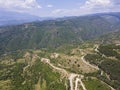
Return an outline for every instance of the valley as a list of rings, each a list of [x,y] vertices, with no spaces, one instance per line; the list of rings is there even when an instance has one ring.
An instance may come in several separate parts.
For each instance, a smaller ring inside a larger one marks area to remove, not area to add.
[[[52,20],[39,21],[28,23],[17,25],[12,25],[0,27],[0,90],[120,90],[120,36],[120,16],[119,18],[120,13],[105,13],[101,14],[96,14],[84,16],[67,17],[63,18],[59,18]]]

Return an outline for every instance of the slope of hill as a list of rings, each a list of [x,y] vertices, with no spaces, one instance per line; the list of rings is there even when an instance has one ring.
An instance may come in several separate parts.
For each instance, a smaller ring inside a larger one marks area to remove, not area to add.
[[[86,43],[84,43],[84,44],[76,46],[70,45],[69,48],[62,47],[55,50],[51,50],[51,51],[46,49],[30,50],[17,51],[13,53],[5,55],[0,56],[0,86],[1,90],[49,90],[78,90],[78,88],[81,90],[115,90],[114,87],[118,90],[119,90],[119,82],[118,85],[114,84],[112,80],[108,81],[113,83],[110,84],[99,77],[103,77],[107,78],[106,73],[110,74],[109,73],[109,72],[112,68],[109,69],[109,65],[108,67],[104,66],[105,61],[98,69],[98,66],[94,66],[93,64],[89,64],[85,59],[84,57],[87,53],[90,54],[94,52],[94,44]],[[115,76],[119,79],[119,73],[115,73],[115,74],[111,72],[110,75]],[[100,57],[100,61],[102,60]],[[116,66],[119,67],[119,66],[120,65]],[[120,68],[116,69],[119,70],[119,69]],[[104,72],[103,73],[103,74],[100,73]]]
[[[69,48],[61,47],[60,47],[53,51],[53,50],[42,49],[34,50],[27,50],[17,51],[6,55],[2,55],[0,58],[0,86],[1,90],[17,90],[15,89],[22,90],[77,90],[77,88],[81,89],[82,90],[119,90],[120,88],[120,79],[119,74],[120,76],[120,69],[119,71],[120,65],[120,46],[118,45],[113,44],[105,45],[99,45],[88,43],[83,44],[75,46],[73,45],[66,46]]]
[[[102,69],[105,73],[106,74],[101,73],[101,76],[97,76],[98,78],[107,83],[118,90],[120,89],[120,77],[119,79],[120,73],[120,68],[119,70],[120,66],[120,45],[112,44],[102,44],[100,45],[96,48],[94,53],[90,53],[85,56],[85,59],[92,64],[97,66]]]
[[[99,38],[96,39],[96,41],[104,44],[110,44],[111,43],[116,44],[120,44],[120,31],[115,31],[117,32],[114,32],[107,34],[104,35],[99,37]]]

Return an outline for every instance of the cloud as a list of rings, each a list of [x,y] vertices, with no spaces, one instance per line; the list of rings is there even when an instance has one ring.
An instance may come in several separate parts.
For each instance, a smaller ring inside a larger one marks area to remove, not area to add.
[[[113,2],[110,0],[87,0],[83,6],[80,7],[83,8],[87,8],[91,9],[98,8],[107,8],[113,6]]]
[[[52,11],[52,14],[59,14],[65,12],[65,10],[61,9],[56,9]]]
[[[62,3],[58,3],[61,5],[56,4],[50,5],[52,4],[40,3],[44,6],[42,8],[41,5],[36,1],[41,1],[39,0],[0,0],[0,8],[7,9],[8,11],[12,11],[17,12],[30,14],[38,16],[42,16],[46,17],[53,16],[77,16],[82,15],[95,13],[108,12],[114,12],[112,11],[116,12],[120,11],[119,9],[120,7],[120,1],[118,0],[85,0],[81,2],[82,1],[79,1],[79,5],[78,2],[75,2],[78,4],[75,4],[74,8],[69,5],[70,4],[64,3],[67,4],[62,6]],[[68,3],[71,2],[70,0]],[[57,0],[56,2],[58,2]]]
[[[49,8],[52,8],[54,6],[50,4],[46,6]]]
[[[8,9],[6,8],[11,9],[27,9],[38,8],[42,8],[37,2],[36,0],[0,0],[0,6],[1,8],[5,8]]]
[[[64,15],[75,16],[82,15],[95,13],[108,12],[114,11],[118,11],[118,7],[120,7],[120,5],[116,5],[114,2],[114,0],[86,0],[82,5],[81,4],[79,8],[67,9],[57,9],[53,11],[52,12],[53,15],[61,15],[66,16]]]
[[[89,5],[96,6],[96,5],[107,6],[111,4],[111,1],[109,0],[89,0],[85,2],[85,5]]]
[[[114,4],[112,0],[88,0],[81,6],[80,7],[81,12],[83,10],[88,12],[86,13],[95,13],[106,12],[110,12],[111,8],[115,8],[114,7]],[[112,9],[112,10],[113,10],[114,9]]]

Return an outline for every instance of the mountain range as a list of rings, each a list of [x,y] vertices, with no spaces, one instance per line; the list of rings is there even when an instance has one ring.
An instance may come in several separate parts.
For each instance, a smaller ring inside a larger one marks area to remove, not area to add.
[[[95,90],[120,90],[120,31],[120,15],[119,11],[114,13],[102,13],[83,16],[78,16],[68,17],[53,19],[39,21],[38,18],[31,16],[18,16],[14,14],[13,18],[10,19],[11,23],[7,21],[8,16],[12,17],[13,14],[6,15],[3,21],[5,20],[5,23],[1,22],[0,33],[0,89],[3,90],[79,90]],[[19,18],[25,19],[19,23],[18,23],[21,19]],[[23,22],[24,20],[28,22]],[[2,18],[3,17],[1,13]]]
[[[19,25],[15,25],[3,27],[0,28],[0,51],[11,51],[22,49],[26,49],[49,48],[53,48],[58,47],[64,44],[72,44],[81,43],[85,41],[92,40],[106,34],[114,32],[120,31],[120,17],[120,13],[116,12],[118,13],[97,14],[85,16],[75,17],[58,18],[60,19],[41,21],[43,22],[36,21],[38,22],[33,22]]]
[[[4,26],[13,25],[17,25],[30,22],[36,21],[40,21],[52,19],[48,17],[40,17],[28,14],[24,13],[16,12],[9,11],[2,9],[4,10],[0,10],[0,26]]]

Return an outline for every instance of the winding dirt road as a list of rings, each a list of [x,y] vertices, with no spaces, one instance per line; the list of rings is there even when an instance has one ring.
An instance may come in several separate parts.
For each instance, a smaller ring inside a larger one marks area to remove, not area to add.
[[[69,77],[70,86],[71,90],[74,90],[74,87],[73,82],[75,78],[77,75],[78,74],[74,74],[72,73]]]
[[[50,64],[50,60],[46,58],[42,58],[41,61],[42,62],[44,62],[48,64],[53,68],[60,72],[68,77],[70,84],[70,90],[78,90],[78,85],[79,81],[81,85],[83,89],[83,90],[87,90],[85,87],[85,86],[82,81],[81,78],[82,75],[71,73],[67,72],[66,70],[55,66],[51,63]],[[74,82],[75,80],[75,84],[74,86]]]
[[[69,80],[70,86],[70,90],[79,90],[79,84],[80,82],[80,86],[81,86],[83,90],[87,90],[83,82],[82,81],[83,76],[78,74],[72,73],[67,72],[66,70],[55,66],[51,63],[50,64],[50,59],[44,58],[43,59],[42,57],[41,62],[44,62],[48,64],[53,68],[57,70],[59,72],[66,76]],[[93,68],[97,70],[101,70],[97,67],[98,66],[92,65],[84,59],[84,55],[85,56],[84,54],[81,58],[82,61],[87,65],[88,65]],[[115,90],[115,89],[111,87],[111,86],[107,84],[111,89],[111,90]],[[97,51],[98,51],[97,48],[99,47],[95,48],[96,50]],[[106,84],[106,83],[105,82],[105,84]]]
[[[51,67],[55,69],[59,72],[65,75],[65,76],[69,76],[68,72],[64,69],[60,68],[59,68],[55,66],[51,63],[50,64],[50,60],[46,58],[42,58],[41,61],[46,63],[50,65]]]
[[[75,89],[76,90],[78,90],[78,83],[80,82],[81,87],[82,85],[83,90],[87,90],[84,84],[79,76],[76,78],[75,86],[76,84]]]
[[[87,65],[97,70],[99,70],[99,68],[97,66],[93,65],[92,65],[84,59],[85,55],[81,57],[81,60]]]

